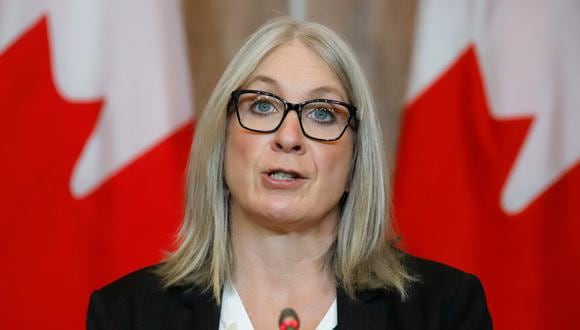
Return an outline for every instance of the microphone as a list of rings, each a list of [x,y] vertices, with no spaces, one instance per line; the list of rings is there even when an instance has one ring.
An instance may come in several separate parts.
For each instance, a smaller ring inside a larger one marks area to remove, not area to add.
[[[291,308],[285,308],[281,313],[279,319],[279,330],[298,330],[300,325],[299,323],[299,319],[296,312]]]

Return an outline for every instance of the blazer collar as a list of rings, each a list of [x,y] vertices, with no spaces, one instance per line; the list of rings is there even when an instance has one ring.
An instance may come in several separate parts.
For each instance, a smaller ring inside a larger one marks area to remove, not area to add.
[[[219,329],[220,310],[220,306],[218,305],[211,292],[195,287],[190,287],[182,292],[180,297],[182,302],[191,312],[191,324],[198,329]]]
[[[350,298],[340,286],[337,290],[337,303],[338,325],[336,329],[342,330],[351,329],[386,329],[389,322],[391,310],[390,301],[397,299],[392,292],[380,289],[362,291],[357,294],[355,299]]]
[[[342,288],[338,286],[337,291],[337,305],[338,325],[336,329],[340,330],[353,329],[376,329],[386,328],[390,318],[391,309],[390,302],[394,299],[399,299],[394,293],[384,290],[370,290],[362,291],[357,294],[355,299],[350,298]],[[195,287],[191,287],[182,291],[181,296],[181,301],[191,312],[191,319],[190,324],[199,329],[218,329],[221,309],[210,292]]]

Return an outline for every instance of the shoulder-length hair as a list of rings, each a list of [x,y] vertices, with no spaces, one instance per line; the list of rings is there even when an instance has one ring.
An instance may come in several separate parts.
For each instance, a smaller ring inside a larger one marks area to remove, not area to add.
[[[349,101],[357,107],[358,125],[354,140],[354,150],[348,194],[344,198],[335,241],[326,255],[326,266],[334,272],[338,283],[352,298],[358,290],[378,288],[394,289],[400,293],[402,298],[406,297],[407,283],[413,279],[401,264],[400,255],[395,248],[388,208],[387,197],[388,176],[385,163],[382,136],[368,82],[350,47],[336,34],[322,25],[309,22],[299,22],[286,18],[280,18],[268,22],[253,33],[227,67],[212,94],[197,125],[187,169],[186,203],[183,224],[178,234],[177,249],[169,255],[157,271],[166,286],[185,285],[194,285],[213,292],[216,302],[220,302],[221,289],[232,270],[232,247],[230,243],[228,219],[229,196],[224,179],[224,153],[226,141],[227,109],[231,92],[242,87],[264,58],[277,47],[291,41],[300,41],[320,56],[336,74],[346,91]]]

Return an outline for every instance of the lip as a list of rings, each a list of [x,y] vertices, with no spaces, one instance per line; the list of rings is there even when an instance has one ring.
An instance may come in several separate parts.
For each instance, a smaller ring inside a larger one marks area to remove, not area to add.
[[[262,172],[261,176],[264,186],[268,188],[275,189],[287,189],[300,187],[308,179],[304,175],[299,172],[292,170],[280,168],[273,168],[266,171]],[[270,176],[270,173],[274,172],[277,171],[289,173],[295,176],[295,178],[290,180],[277,180]]]
[[[264,174],[269,175],[270,173],[277,172],[283,172],[291,174],[297,178],[298,179],[306,179],[305,175],[304,175],[300,172],[295,170],[279,167],[272,167],[263,172]]]

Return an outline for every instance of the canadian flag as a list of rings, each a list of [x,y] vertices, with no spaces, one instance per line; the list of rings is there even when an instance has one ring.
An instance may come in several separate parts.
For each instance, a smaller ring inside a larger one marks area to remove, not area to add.
[[[447,263],[478,275],[483,282],[496,329],[577,329],[579,324],[580,265],[580,3],[576,0],[512,0],[500,1],[472,0],[420,0],[408,101],[405,111],[395,175],[394,202],[396,223],[403,237],[403,246],[412,253]]]
[[[0,329],[83,329],[90,292],[129,271],[161,260],[162,250],[170,247],[182,213],[183,175],[193,128],[189,77],[181,18],[180,1],[55,0],[51,1],[0,0],[0,184],[1,258],[3,265],[0,277]]]

